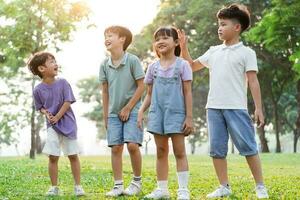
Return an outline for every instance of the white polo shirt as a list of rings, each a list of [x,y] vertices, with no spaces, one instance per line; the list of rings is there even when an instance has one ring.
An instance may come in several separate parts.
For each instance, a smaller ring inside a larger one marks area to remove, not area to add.
[[[201,63],[209,69],[209,77],[210,81],[209,86],[209,91],[207,103],[206,108],[225,109],[247,109],[247,82],[246,71],[258,71],[256,55],[255,51],[248,47],[244,46],[242,42],[234,45],[228,46],[224,44],[210,47],[208,51],[197,59]]]

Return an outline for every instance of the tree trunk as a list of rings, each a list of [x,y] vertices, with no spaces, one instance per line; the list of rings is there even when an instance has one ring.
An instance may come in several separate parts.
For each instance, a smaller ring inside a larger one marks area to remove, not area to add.
[[[261,148],[261,152],[266,153],[270,152],[269,150],[267,138],[266,140],[265,135],[265,131],[264,126],[262,127],[257,129],[259,136]]]
[[[36,152],[37,154],[41,154],[42,152],[42,146],[41,139],[39,133],[39,132],[34,133],[36,134]]]
[[[145,142],[145,155],[148,155],[148,142]]]
[[[32,105],[31,120],[31,142],[30,157],[31,159],[35,159],[36,143],[35,132],[36,134],[35,121],[35,108],[34,101],[32,101]],[[32,83],[32,91],[33,91],[35,83],[35,81],[33,78]]]
[[[193,142],[189,144],[191,144],[191,154],[194,155],[195,153],[196,148],[196,144],[197,143]]]
[[[233,140],[230,138],[231,142],[231,153],[234,154],[235,152]]]
[[[296,154],[297,150],[297,143],[298,139],[300,136],[300,78],[297,82],[297,97],[296,95],[297,103],[297,110],[298,116],[296,122],[296,130],[294,132],[294,151]]]
[[[279,121],[278,110],[276,102],[274,102],[274,111],[275,121],[274,123],[275,127],[276,143],[276,153],[280,153],[281,151],[280,137],[279,133],[280,135],[279,128]]]
[[[294,137],[293,150],[294,153],[297,153],[297,144],[299,136],[296,130],[294,132]]]

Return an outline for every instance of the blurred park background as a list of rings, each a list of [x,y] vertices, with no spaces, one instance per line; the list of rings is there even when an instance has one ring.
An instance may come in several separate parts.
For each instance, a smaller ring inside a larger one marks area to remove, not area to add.
[[[242,41],[255,50],[258,58],[259,70],[258,75],[262,92],[263,104],[266,121],[265,126],[257,130],[257,136],[260,152],[267,153],[295,153],[300,150],[298,143],[300,132],[300,17],[300,0],[241,0],[237,1],[225,0],[112,0],[108,1],[92,0],[0,0],[0,156],[29,156],[34,159],[36,154],[40,154],[43,146],[46,132],[44,117],[34,110],[32,103],[32,88],[39,82],[38,78],[31,75],[26,66],[26,62],[33,53],[44,50],[53,53],[61,67],[59,76],[66,78],[71,84],[75,93],[77,101],[73,106],[77,119],[79,131],[78,136],[84,155],[90,155],[109,154],[109,150],[106,146],[102,116],[101,95],[99,88],[98,75],[100,62],[105,56],[103,31],[108,26],[116,24],[126,26],[134,33],[134,40],[128,51],[137,55],[141,60],[145,69],[149,63],[155,59],[152,49],[152,35],[159,26],[172,25],[185,30],[189,39],[189,49],[193,58],[200,56],[211,46],[218,44],[216,12],[224,5],[236,2],[245,4],[251,12],[252,27],[242,35]],[[208,154],[205,106],[208,90],[208,69],[194,73],[193,90],[193,114],[196,133],[186,138],[188,154]],[[145,132],[145,139],[142,153],[151,154],[155,153],[152,137]],[[249,95],[248,104],[250,114],[254,112],[252,97]],[[231,145],[230,153],[239,153]]]

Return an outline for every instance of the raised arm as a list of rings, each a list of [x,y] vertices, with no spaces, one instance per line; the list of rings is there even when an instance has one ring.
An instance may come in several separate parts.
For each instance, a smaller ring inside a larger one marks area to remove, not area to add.
[[[190,55],[188,50],[187,43],[187,38],[184,31],[178,29],[179,44],[180,44],[181,50],[181,57],[188,61],[191,67],[193,72],[197,71],[203,68],[204,68],[204,64],[203,66],[198,60],[193,60]]]

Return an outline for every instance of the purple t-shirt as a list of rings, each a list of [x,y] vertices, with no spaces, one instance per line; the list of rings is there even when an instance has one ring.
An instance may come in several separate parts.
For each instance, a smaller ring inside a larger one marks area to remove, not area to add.
[[[64,79],[56,79],[55,82],[49,85],[44,83],[41,83],[36,86],[33,91],[33,94],[36,110],[43,108],[47,110],[55,116],[58,113],[64,102],[69,102],[73,103],[76,101],[71,88],[70,84]],[[56,124],[52,125],[47,121],[47,128],[51,127],[57,132],[71,139],[77,139],[77,128],[75,116],[71,108],[71,106]]]
[[[175,64],[178,63],[179,65],[180,76],[183,82],[184,81],[189,81],[193,79],[192,70],[188,62],[185,60],[179,57],[176,57],[176,61],[166,69],[161,67],[159,60],[149,65],[145,76],[144,83],[148,84],[152,84],[153,83],[154,75],[154,70],[156,66],[157,68],[157,75],[161,77],[171,78],[174,74]]]

